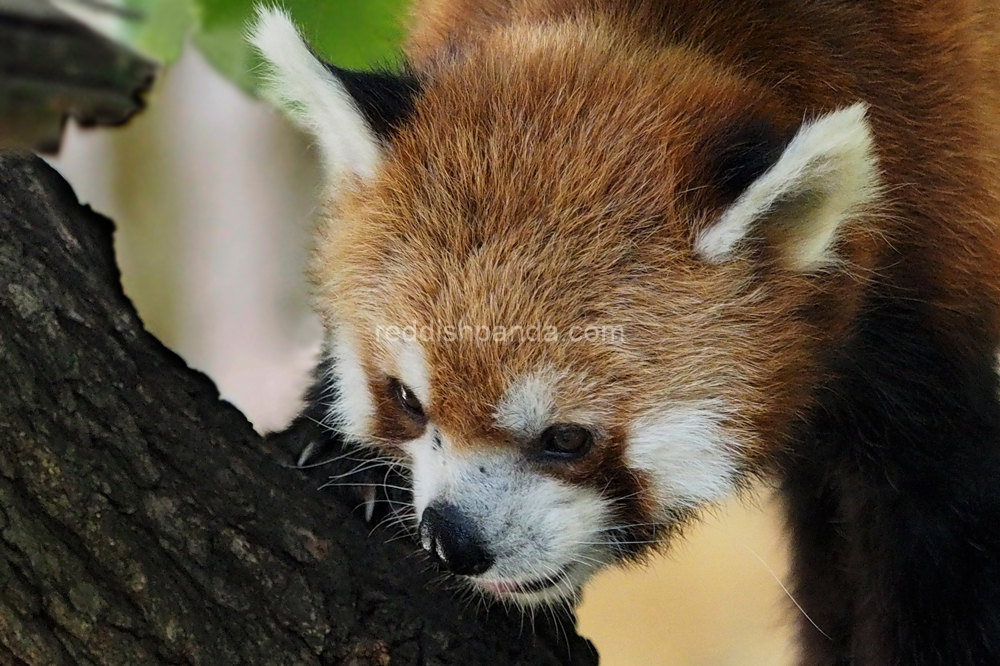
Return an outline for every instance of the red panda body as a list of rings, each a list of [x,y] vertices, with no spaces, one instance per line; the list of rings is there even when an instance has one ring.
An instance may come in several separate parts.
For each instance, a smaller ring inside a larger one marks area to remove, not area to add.
[[[277,72],[276,93],[319,140],[330,175],[331,194],[313,265],[317,307],[330,332],[318,414],[330,422],[337,437],[376,448],[404,463],[412,477],[414,515],[425,550],[477,589],[525,604],[571,599],[593,569],[637,556],[666,540],[701,508],[764,477],[776,484],[785,503],[793,551],[795,595],[808,617],[800,631],[804,666],[1000,663],[1000,410],[996,364],[1000,334],[1000,9],[991,2],[814,0],[702,2],[547,0],[427,0],[416,5],[405,74],[362,75],[316,64],[281,13],[263,13],[252,39]],[[622,338],[571,335],[597,325],[610,325]],[[526,339],[524,329],[534,325],[552,339]]]

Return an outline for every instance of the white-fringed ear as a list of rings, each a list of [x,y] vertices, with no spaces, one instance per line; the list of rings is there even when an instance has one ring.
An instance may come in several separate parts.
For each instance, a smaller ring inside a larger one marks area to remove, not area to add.
[[[334,178],[351,173],[365,180],[374,175],[382,150],[375,133],[342,81],[311,51],[286,12],[279,8],[258,6],[256,19],[248,30],[248,40],[262,55],[268,67],[265,77],[265,94],[299,125],[316,138],[327,173]]]
[[[880,188],[873,136],[866,117],[867,105],[859,103],[804,124],[771,167],[755,180],[723,214],[719,220],[696,238],[695,250],[710,262],[721,263],[732,258],[741,242],[749,236],[763,237],[780,245],[783,257],[791,268],[806,271],[823,267],[834,261],[831,250],[841,226],[877,198]]]

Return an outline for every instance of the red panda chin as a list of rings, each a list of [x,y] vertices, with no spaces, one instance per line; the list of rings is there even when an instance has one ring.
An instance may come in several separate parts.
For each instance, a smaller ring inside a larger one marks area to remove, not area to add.
[[[562,571],[557,574],[538,579],[523,581],[499,580],[495,581],[479,580],[473,580],[497,596],[510,596],[518,594],[530,594],[540,592],[555,587],[566,579],[566,573]]]
[[[569,569],[550,576],[523,581],[501,579],[495,580],[476,578],[468,579],[475,589],[485,592],[497,600],[512,602],[521,607],[549,606],[575,603],[579,596],[581,587],[590,573],[574,576]]]

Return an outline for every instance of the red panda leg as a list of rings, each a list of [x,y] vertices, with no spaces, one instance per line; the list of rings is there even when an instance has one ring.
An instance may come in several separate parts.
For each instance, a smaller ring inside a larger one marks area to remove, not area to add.
[[[809,460],[802,463],[781,487],[786,507],[786,518],[792,541],[792,576],[794,583],[792,593],[796,607],[799,660],[800,666],[847,666],[850,662],[851,619],[853,612],[853,590],[845,571],[847,544],[839,528],[838,499]]]
[[[792,531],[795,586],[799,603],[830,640],[803,623],[804,666],[849,663],[853,666],[977,666],[1000,663],[1000,437],[1000,407],[994,343],[984,333],[982,343],[971,337],[960,346],[929,326],[928,304],[874,298],[852,339],[833,355],[829,382],[822,387],[810,427],[791,446],[782,469],[782,490]]]

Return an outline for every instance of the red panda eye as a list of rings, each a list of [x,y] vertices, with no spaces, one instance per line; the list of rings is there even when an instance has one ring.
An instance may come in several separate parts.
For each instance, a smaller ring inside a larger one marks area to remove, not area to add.
[[[593,442],[593,435],[591,431],[581,426],[560,424],[551,426],[544,431],[539,438],[540,449],[548,457],[564,459],[577,458],[588,452]]]
[[[389,378],[390,390],[397,404],[412,418],[417,421],[424,422],[426,419],[421,403],[412,390],[396,378]]]

